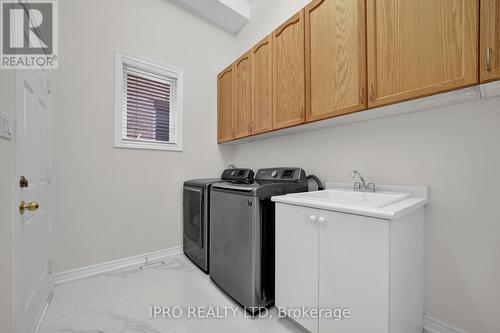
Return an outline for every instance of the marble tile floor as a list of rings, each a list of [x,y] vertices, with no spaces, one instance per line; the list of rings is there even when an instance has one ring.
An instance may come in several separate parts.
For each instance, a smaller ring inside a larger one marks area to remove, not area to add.
[[[63,284],[56,287],[53,299],[48,309],[39,333],[152,333],[233,332],[256,333],[270,332],[283,333],[297,333],[302,331],[286,320],[279,318],[275,309],[271,309],[265,318],[250,318],[241,309],[235,310],[238,305],[226,295],[202,272],[183,255],[168,257],[166,264],[141,271],[136,268],[113,272]],[[168,307],[179,306],[171,316],[151,318],[151,306]],[[224,311],[228,316],[223,319],[217,317],[224,317]]]

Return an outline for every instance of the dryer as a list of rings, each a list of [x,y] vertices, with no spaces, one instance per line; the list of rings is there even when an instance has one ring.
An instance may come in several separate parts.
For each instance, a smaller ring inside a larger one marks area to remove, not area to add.
[[[222,174],[221,178],[209,179],[195,179],[184,182],[183,193],[183,250],[186,256],[202,270],[207,274],[209,271],[209,243],[210,237],[209,233],[210,217],[210,189],[212,185],[223,180],[235,182],[248,182],[253,180],[254,172],[249,169],[226,169]]]

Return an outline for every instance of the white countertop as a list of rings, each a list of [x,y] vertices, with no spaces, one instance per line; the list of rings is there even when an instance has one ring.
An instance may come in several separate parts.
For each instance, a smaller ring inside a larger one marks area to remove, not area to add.
[[[304,193],[298,193],[272,197],[272,201],[279,203],[301,206],[345,213],[359,215],[377,218],[392,221],[397,220],[410,213],[424,206],[428,203],[428,187],[422,186],[408,186],[376,185],[376,193],[410,193],[410,196],[398,202],[380,208],[349,204],[340,202],[330,201],[324,201],[308,199],[304,198]],[[354,184],[350,183],[326,183],[326,189],[352,190]]]

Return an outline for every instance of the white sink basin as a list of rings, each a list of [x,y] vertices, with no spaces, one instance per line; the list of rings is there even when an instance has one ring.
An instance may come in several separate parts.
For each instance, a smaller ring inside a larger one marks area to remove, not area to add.
[[[374,208],[381,208],[395,203],[407,198],[412,194],[408,193],[382,192],[359,192],[350,190],[336,189],[330,190],[312,192],[306,192],[297,194],[293,194],[294,198],[306,200],[333,204],[337,203],[351,205]]]

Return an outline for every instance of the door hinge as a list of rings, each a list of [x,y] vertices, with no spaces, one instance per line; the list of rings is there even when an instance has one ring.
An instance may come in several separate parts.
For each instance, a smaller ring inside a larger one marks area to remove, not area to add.
[[[53,260],[48,260],[47,265],[47,269],[48,273],[52,275],[53,273]]]
[[[47,183],[50,184],[52,183],[52,171],[53,170],[49,169],[47,171]]]
[[[46,91],[50,96],[51,90],[51,80],[48,78],[47,77],[45,85]]]

